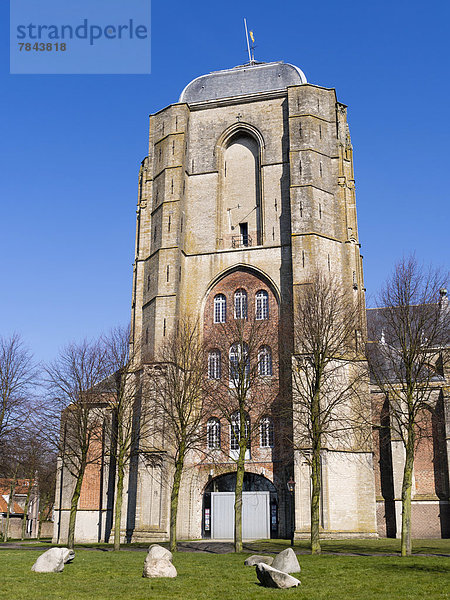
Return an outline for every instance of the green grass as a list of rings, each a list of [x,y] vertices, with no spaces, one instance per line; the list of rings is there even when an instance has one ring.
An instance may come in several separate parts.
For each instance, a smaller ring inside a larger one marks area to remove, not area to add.
[[[445,557],[411,557],[406,559],[382,556],[353,556],[331,555],[316,557],[306,555],[299,557],[302,568],[300,588],[285,590],[265,589],[258,584],[254,568],[244,567],[243,562],[247,554],[237,555],[233,554],[177,553],[173,561],[178,571],[177,579],[145,579],[141,577],[145,554],[141,552],[107,552],[96,550],[77,550],[74,562],[66,566],[62,574],[39,574],[29,571],[41,550],[17,550],[1,549],[0,554],[0,589],[3,597],[9,600],[89,600],[115,600],[173,599],[194,600],[210,599],[219,600],[251,600],[280,597],[319,600],[331,599],[346,600],[390,599],[395,600],[448,599],[450,586],[450,559]]]

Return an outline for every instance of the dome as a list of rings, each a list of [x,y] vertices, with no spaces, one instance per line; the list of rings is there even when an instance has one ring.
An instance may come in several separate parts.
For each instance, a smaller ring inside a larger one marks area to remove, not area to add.
[[[245,95],[286,89],[287,87],[307,83],[305,75],[297,66],[281,62],[248,64],[221,71],[217,71],[199,77],[193,80],[186,86],[181,94],[179,102],[191,103]]]

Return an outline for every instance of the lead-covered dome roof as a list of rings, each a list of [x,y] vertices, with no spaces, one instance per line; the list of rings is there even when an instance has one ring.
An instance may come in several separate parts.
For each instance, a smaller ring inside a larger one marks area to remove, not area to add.
[[[249,64],[207,74],[194,79],[186,86],[181,94],[179,102],[191,103],[245,95],[285,89],[290,86],[308,83],[304,74],[297,66],[282,62],[273,62],[271,63],[263,63]]]

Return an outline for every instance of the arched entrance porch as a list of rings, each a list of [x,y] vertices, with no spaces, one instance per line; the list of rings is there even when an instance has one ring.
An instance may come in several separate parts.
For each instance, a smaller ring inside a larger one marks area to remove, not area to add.
[[[274,484],[264,476],[247,472],[244,474],[243,497],[243,539],[278,537],[278,495]],[[234,521],[234,498],[236,479],[236,473],[232,472],[218,476],[208,482],[203,495],[202,537],[206,538],[221,539],[233,539]]]

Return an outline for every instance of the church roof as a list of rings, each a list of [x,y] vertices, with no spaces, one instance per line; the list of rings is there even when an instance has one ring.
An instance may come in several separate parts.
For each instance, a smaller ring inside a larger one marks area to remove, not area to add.
[[[307,83],[305,75],[298,67],[281,61],[268,63],[251,63],[220,71],[216,71],[196,78],[187,85],[182,92],[179,101],[189,103],[205,101],[285,89],[290,86]]]

